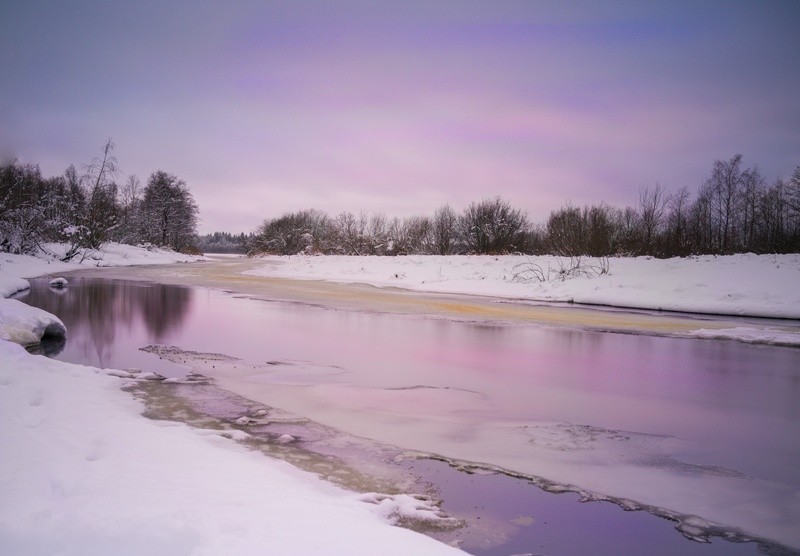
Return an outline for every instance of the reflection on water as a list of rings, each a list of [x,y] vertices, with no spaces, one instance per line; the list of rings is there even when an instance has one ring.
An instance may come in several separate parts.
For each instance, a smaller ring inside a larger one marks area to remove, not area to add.
[[[67,327],[67,343],[42,343],[41,353],[69,361],[84,363],[100,367],[131,366],[130,362],[121,361],[118,356],[119,349],[131,340],[153,343],[163,343],[169,341],[184,323],[192,307],[194,290],[185,287],[129,282],[113,282],[93,279],[73,278],[66,289],[57,289],[49,287],[46,280],[31,280],[31,289],[19,297],[22,301],[57,315]]]

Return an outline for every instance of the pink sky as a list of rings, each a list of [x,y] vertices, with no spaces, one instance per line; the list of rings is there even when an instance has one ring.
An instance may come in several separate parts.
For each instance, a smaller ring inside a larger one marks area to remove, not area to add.
[[[665,6],[646,6],[639,2],[564,3],[556,2],[148,2],[4,3],[0,8],[0,114],[0,154],[40,164],[45,175],[60,174],[69,163],[88,163],[108,136],[114,139],[122,172],[143,178],[161,168],[187,181],[201,209],[200,231],[251,231],[266,218],[301,209],[382,211],[391,217],[430,213],[446,202],[459,209],[476,200],[500,194],[539,222],[564,202],[634,204],[640,187],[659,182],[674,190],[685,185],[693,191],[710,172],[713,160],[742,152],[746,165],[758,164],[768,180],[790,175],[800,161],[800,4],[793,2],[672,2]]]

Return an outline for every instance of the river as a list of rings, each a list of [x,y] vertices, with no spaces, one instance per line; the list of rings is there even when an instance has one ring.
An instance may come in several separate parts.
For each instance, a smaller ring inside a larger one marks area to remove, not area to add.
[[[51,290],[45,280],[36,280],[22,300],[58,315],[68,327],[67,344],[48,347],[53,357],[72,362],[112,368],[138,367],[176,378],[191,370],[213,378],[216,390],[273,408],[307,419],[328,431],[316,451],[343,457],[342,439],[366,439],[382,449],[360,445],[356,466],[370,467],[370,453],[381,454],[378,460],[431,485],[444,510],[467,524],[458,530],[431,533],[475,553],[600,554],[755,554],[758,544],[720,541],[759,539],[761,549],[780,554],[781,543],[796,546],[792,533],[798,514],[800,440],[796,432],[800,409],[800,349],[543,326],[357,310],[278,300],[254,299],[208,288],[74,276],[66,290]],[[180,395],[195,399],[195,408],[221,419],[231,417],[208,400],[208,392],[184,388]],[[688,541],[671,529],[675,525],[650,513],[680,521],[685,535],[715,539],[711,545]],[[274,430],[313,441],[312,428],[286,425]],[[579,505],[576,494],[556,495],[539,489],[577,491],[584,499],[611,500]],[[624,513],[618,506],[650,512]],[[408,450],[435,458],[409,457]]]

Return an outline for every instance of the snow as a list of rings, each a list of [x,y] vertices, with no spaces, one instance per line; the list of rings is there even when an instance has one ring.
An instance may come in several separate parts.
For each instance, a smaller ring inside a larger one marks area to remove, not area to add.
[[[63,335],[65,331],[63,323],[54,316],[14,300],[2,299],[29,288],[27,278],[73,270],[88,266],[125,266],[147,264],[162,264],[202,260],[203,257],[182,254],[168,249],[146,248],[114,243],[106,243],[102,250],[86,252],[83,256],[74,258],[76,262],[65,263],[59,260],[67,250],[66,244],[47,244],[43,246],[44,252],[38,256],[18,255],[0,253],[0,339],[8,340],[25,345],[38,343],[46,332]],[[63,288],[67,286],[67,281],[61,276],[50,281],[51,286]]]
[[[399,496],[388,502],[380,496],[360,498],[279,461],[249,451],[217,431],[199,431],[178,423],[150,421],[141,417],[141,405],[119,387],[127,380],[108,375],[102,371],[30,355],[13,343],[0,341],[0,508],[0,545],[7,554],[151,554],[155,555],[204,554],[454,554],[462,552],[417,533],[388,525],[384,516],[436,513],[428,504]]]
[[[139,247],[111,242],[105,244],[101,250],[87,252],[74,258],[68,263],[60,261],[67,249],[67,244],[43,244],[44,252],[36,256],[0,253],[0,297],[7,297],[17,292],[29,288],[28,283],[23,279],[80,269],[87,266],[97,267],[142,265],[149,264],[164,264],[204,260],[204,257],[182,254],[168,249]]]
[[[268,459],[237,444],[228,431],[196,430],[180,423],[145,420],[142,405],[119,387],[134,380],[162,380],[156,373],[136,370],[101,370],[30,355],[19,345],[37,342],[45,332],[64,332],[64,325],[55,316],[12,299],[0,299],[0,530],[2,553],[83,555],[118,554],[186,555],[241,554],[462,554],[458,550],[417,533],[388,525],[391,519],[413,515],[443,519],[431,505],[398,496],[390,510],[381,495],[365,500],[280,461]],[[42,258],[0,254],[0,294],[7,296],[29,287],[24,278],[80,267]],[[172,252],[143,250],[115,245],[82,263],[91,265],[163,263],[189,259]]]
[[[610,258],[608,274],[537,282],[529,269],[556,270],[570,263],[570,259],[548,256],[420,256],[394,257],[315,256],[264,257],[265,266],[246,272],[253,275],[369,284],[380,287],[394,287],[427,292],[469,294],[548,302],[569,302],[641,309],[663,310],[726,315],[798,319],[800,315],[800,255],[765,255],[742,254],[727,256],[703,256],[683,258],[657,259],[650,257]],[[600,267],[602,261],[586,257],[581,260],[581,265]]]
[[[142,264],[161,264],[202,260],[202,257],[181,254],[168,249],[144,248],[108,242],[101,251],[91,251],[78,258],[80,262],[63,263],[59,259],[67,249],[66,244],[45,244],[41,256],[16,255],[0,252],[0,339],[26,345],[38,343],[44,334],[65,335],[64,324],[54,316],[15,300],[3,299],[28,288],[27,278],[78,269],[84,266],[124,266]],[[50,282],[53,286],[66,287],[66,279],[57,278]]]
[[[734,327],[736,328],[716,329],[699,329],[692,332],[691,335],[698,338],[711,339],[734,340],[750,343],[755,343],[776,345],[795,346],[800,345],[800,338],[797,333],[775,331],[777,330],[744,327]]]
[[[32,356],[8,342],[0,341],[0,546],[11,553],[122,554],[311,553],[454,553],[451,548],[407,531],[387,526],[387,521],[422,519],[446,520],[429,501],[408,495],[349,494],[284,464],[245,450],[234,441],[247,438],[221,438],[219,431],[200,431],[175,423],[153,422],[140,417],[141,406],[118,387],[132,380],[160,380],[159,375],[135,370],[100,371]],[[473,431],[468,442],[445,415],[420,415],[418,421],[393,410],[392,399],[353,394],[334,383],[323,396],[356,407],[359,400],[381,405],[379,413],[365,406],[358,419],[389,431],[386,438],[398,446],[414,435],[417,449],[439,453],[460,461],[481,461],[601,493],[612,493],[651,507],[680,509],[685,534],[693,532],[692,514],[796,547],[800,542],[795,525],[799,510],[796,488],[781,483],[711,470],[688,473],[684,468],[642,466],[640,459],[672,454],[674,438],[635,434],[621,444],[618,432],[559,423],[486,423]],[[800,318],[800,293],[796,287],[800,255],[740,255],[661,260],[647,258],[611,259],[610,274],[537,283],[521,270],[556,268],[563,263],[554,257],[267,257],[255,275],[354,282],[421,291],[483,295],[533,301],[560,301],[748,316]],[[38,340],[47,328],[59,326],[56,318],[14,300],[0,299],[0,338],[25,344]],[[23,278],[81,268],[51,259],[0,254],[0,293],[7,296],[28,286]],[[730,329],[697,328],[691,336],[799,346],[796,327],[764,328],[745,324]],[[163,263],[181,259],[179,255],[111,245],[108,252],[83,259],[83,265]],[[443,407],[462,401],[468,392],[413,390],[394,402],[414,406],[414,395],[424,407]],[[318,419],[354,434],[370,435],[334,413]],[[647,485],[670,484],[656,496]],[[287,377],[262,385],[271,390]],[[305,388],[303,397],[313,397],[316,390]],[[392,437],[392,423],[404,423]],[[289,443],[296,440],[288,434],[279,441]],[[442,446],[441,437],[457,440]]]
[[[68,282],[66,278],[62,277],[58,277],[49,281],[49,285],[52,287],[59,289],[64,288],[68,285]]]
[[[65,336],[66,328],[60,319],[47,312],[12,299],[1,299],[0,304],[0,340],[5,340],[24,345],[30,345],[39,343],[44,335]]]

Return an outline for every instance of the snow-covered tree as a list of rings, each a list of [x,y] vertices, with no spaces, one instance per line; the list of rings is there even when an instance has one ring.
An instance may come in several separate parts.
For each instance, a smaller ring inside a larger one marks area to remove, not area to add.
[[[293,213],[288,213],[278,218],[266,220],[260,227],[256,235],[255,244],[255,249],[261,252],[283,255],[291,255],[306,251],[325,252],[327,246],[326,242],[330,234],[330,225],[328,217],[319,211],[311,209]]]
[[[146,241],[159,246],[167,246],[179,251],[190,249],[194,246],[198,216],[198,208],[194,199],[185,182],[176,176],[160,170],[151,174],[144,190],[141,218],[144,228],[142,235]]]
[[[492,199],[486,199],[477,203],[472,203],[463,211],[458,224],[461,238],[469,252],[481,254],[495,254],[515,252],[521,250],[525,232],[528,226],[527,217],[522,211],[513,208],[508,202],[498,197]]]
[[[0,251],[22,254],[34,252],[41,240],[45,221],[43,182],[38,164],[20,164],[15,159],[0,168]]]

